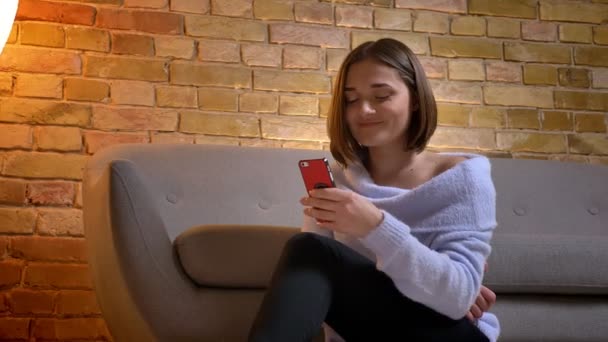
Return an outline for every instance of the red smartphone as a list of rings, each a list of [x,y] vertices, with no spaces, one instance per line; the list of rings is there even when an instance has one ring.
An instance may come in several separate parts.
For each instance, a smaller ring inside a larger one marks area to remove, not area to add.
[[[320,159],[299,160],[299,168],[303,178],[307,192],[307,193],[313,189],[335,187],[333,176],[327,158],[318,158]]]

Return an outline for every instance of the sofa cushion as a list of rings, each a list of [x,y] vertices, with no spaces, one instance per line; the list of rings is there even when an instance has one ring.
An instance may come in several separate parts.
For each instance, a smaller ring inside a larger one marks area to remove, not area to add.
[[[583,235],[543,234],[495,234],[492,241],[493,250],[489,260],[489,269],[484,280],[484,284],[498,293],[579,294],[608,294],[608,262],[608,237],[604,236]]]
[[[245,225],[204,225],[187,229],[175,239],[174,244],[181,264],[186,273],[199,285],[204,286],[230,288],[258,288],[262,289],[267,287],[284,245],[291,236],[300,231],[300,228],[275,226]]]
[[[608,342],[608,296],[580,296],[505,294],[500,296],[491,310],[499,319],[501,330],[499,342]]]

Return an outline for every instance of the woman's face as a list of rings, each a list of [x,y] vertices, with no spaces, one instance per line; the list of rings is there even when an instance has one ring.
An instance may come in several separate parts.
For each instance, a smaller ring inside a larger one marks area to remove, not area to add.
[[[344,94],[346,103],[345,112],[347,124],[353,136],[359,144],[368,147],[382,147],[395,144],[403,146],[406,130],[410,121],[411,107],[411,95],[409,89],[399,75],[397,70],[369,58],[351,65],[346,76]]]

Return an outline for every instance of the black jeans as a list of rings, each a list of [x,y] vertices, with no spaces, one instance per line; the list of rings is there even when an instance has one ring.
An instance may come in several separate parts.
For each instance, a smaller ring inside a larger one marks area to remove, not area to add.
[[[249,335],[249,342],[291,342],[310,341],[318,333],[324,321],[348,342],[364,341],[467,342],[488,342],[487,337],[465,317],[456,321],[402,295],[388,276],[376,268],[373,262],[338,241],[312,233],[299,233],[290,239],[286,245]]]

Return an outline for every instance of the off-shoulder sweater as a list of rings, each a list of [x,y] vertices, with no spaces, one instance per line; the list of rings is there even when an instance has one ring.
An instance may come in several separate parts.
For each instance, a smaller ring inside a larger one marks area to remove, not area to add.
[[[359,165],[349,165],[346,169],[332,164],[332,171],[338,187],[351,190],[365,197],[383,211],[384,217],[381,223],[366,236],[359,238],[322,229],[310,217],[305,217],[302,231],[310,231],[332,237],[366,256],[376,263],[378,269],[388,275],[403,295],[453,319],[459,319],[465,316],[476,299],[482,282],[485,262],[491,251],[490,241],[496,224],[495,191],[491,176],[491,164],[487,158],[476,154],[450,153],[468,158],[413,189],[407,189],[376,185],[365,168]],[[495,315],[487,312],[477,322],[478,327],[492,342],[496,341],[500,332],[499,323]],[[331,330],[326,341],[341,340]]]

